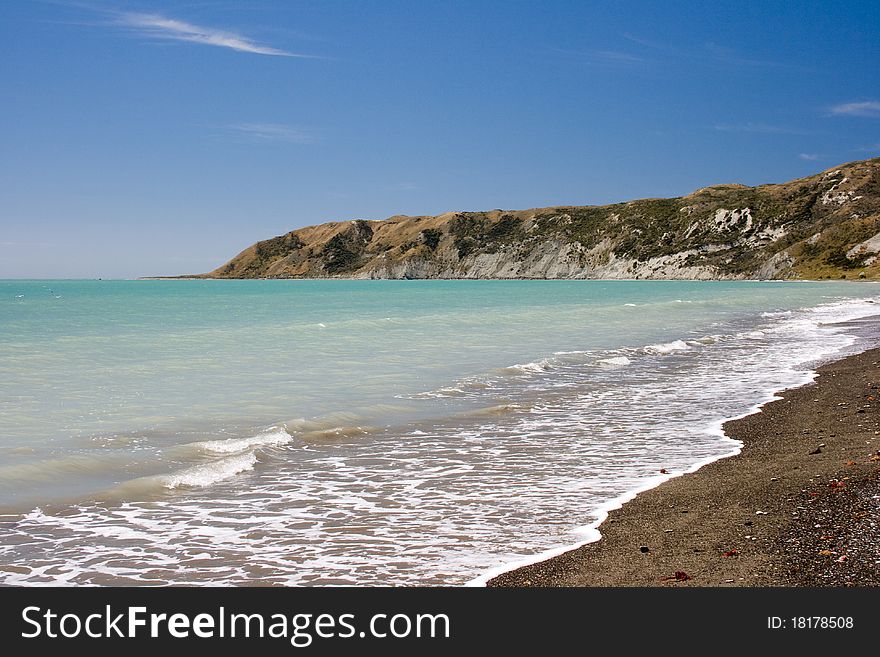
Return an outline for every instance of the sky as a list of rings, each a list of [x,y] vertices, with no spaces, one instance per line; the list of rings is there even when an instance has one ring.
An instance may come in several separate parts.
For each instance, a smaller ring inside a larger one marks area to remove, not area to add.
[[[689,2],[488,1],[115,1],[7,0],[0,3],[0,278],[119,278],[204,272],[215,268],[253,242],[323,221],[441,213],[454,210],[520,209],[682,195],[709,184],[779,182],[816,173],[840,163],[880,156],[880,2]]]

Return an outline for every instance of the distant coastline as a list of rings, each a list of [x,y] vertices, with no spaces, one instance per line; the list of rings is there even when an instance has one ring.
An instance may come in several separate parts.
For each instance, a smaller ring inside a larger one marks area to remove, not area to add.
[[[396,216],[380,221],[359,220],[323,223],[255,243],[212,272],[160,278],[211,279],[471,279],[728,280],[772,280],[880,279],[880,158],[847,163],[801,180],[757,186],[723,185],[702,188],[686,196],[666,199],[644,199],[603,206],[559,206],[518,211],[450,212],[434,216]]]
[[[738,282],[755,283],[867,283],[878,281],[867,277],[859,278],[844,278],[840,279],[820,278],[815,279],[799,278],[772,279],[768,278],[717,279],[701,278],[697,279],[681,278],[652,278],[648,279],[626,278],[468,278],[413,278],[387,279],[379,278],[367,279],[352,277],[331,277],[273,278],[269,277],[253,278],[220,278],[200,276],[144,276],[128,280],[146,281],[306,281],[433,281],[559,281],[610,282],[663,282],[676,281],[698,283],[708,283],[734,280]]]

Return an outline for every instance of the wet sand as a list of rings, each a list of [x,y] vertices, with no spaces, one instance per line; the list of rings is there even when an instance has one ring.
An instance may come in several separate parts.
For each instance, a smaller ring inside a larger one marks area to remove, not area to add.
[[[880,349],[874,349],[822,366],[814,383],[780,393],[782,399],[766,404],[761,412],[724,424],[726,434],[743,442],[741,454],[711,463],[696,472],[671,479],[611,512],[600,528],[602,539],[551,559],[503,574],[489,581],[489,586],[880,586]]]

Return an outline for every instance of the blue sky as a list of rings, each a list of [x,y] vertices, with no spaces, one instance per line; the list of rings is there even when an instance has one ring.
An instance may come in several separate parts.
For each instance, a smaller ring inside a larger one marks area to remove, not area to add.
[[[518,209],[559,204],[598,204],[641,197],[681,195],[714,182],[757,184],[808,175],[839,163],[880,155],[880,4],[873,2],[506,2],[182,1],[58,2],[9,0],[0,5],[0,277],[119,277],[200,272],[213,268],[253,242],[321,221],[500,208]]]

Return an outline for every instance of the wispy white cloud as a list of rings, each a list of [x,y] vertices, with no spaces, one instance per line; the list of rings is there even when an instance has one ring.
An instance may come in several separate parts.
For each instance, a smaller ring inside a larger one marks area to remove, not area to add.
[[[783,134],[798,135],[809,134],[803,131],[783,126],[779,126],[762,123],[747,122],[742,124],[715,124],[714,130],[725,132],[737,132],[767,134]]]
[[[800,159],[808,161],[816,161],[821,157],[817,154],[813,153],[800,153],[798,156]]]
[[[650,60],[644,58],[629,52],[612,50],[588,50],[580,51],[555,48],[550,49],[562,54],[576,57],[581,60],[591,64],[600,65],[638,65],[650,63]]]
[[[156,39],[187,42],[225,48],[240,52],[271,56],[306,58],[317,58],[316,56],[291,52],[257,43],[237,33],[194,24],[156,14],[123,12],[114,15],[113,25],[130,30],[141,36]]]
[[[665,44],[638,36],[628,32],[625,32],[620,35],[625,39],[642,46],[659,49],[669,49],[669,47]]]
[[[644,58],[627,52],[606,50],[593,50],[593,56],[598,59],[606,61],[610,63],[635,64],[645,63],[649,61]]]
[[[225,126],[226,130],[249,141],[260,142],[284,142],[304,144],[316,141],[316,137],[312,132],[288,125],[268,123],[240,123]]]
[[[839,104],[831,108],[831,114],[836,115],[861,117],[876,118],[880,118],[880,101],[865,101],[861,102],[855,102]]]
[[[774,68],[799,68],[794,65],[782,62],[752,58],[744,56],[734,49],[729,47],[720,45],[709,41],[705,46],[706,51],[718,62],[729,65]]]
[[[704,43],[700,45],[694,44],[655,41],[625,31],[620,36],[630,42],[642,47],[651,49],[658,54],[662,53],[669,62],[676,62],[690,66],[697,65],[715,67],[724,67],[735,66],[756,68],[807,70],[802,66],[794,63],[764,59],[747,56],[737,49],[712,42]]]

